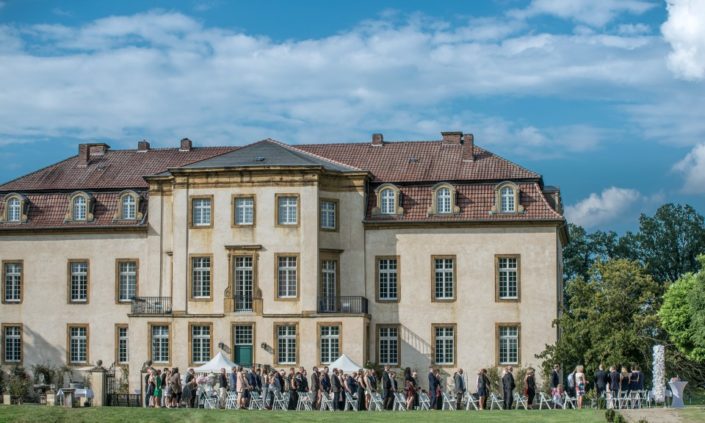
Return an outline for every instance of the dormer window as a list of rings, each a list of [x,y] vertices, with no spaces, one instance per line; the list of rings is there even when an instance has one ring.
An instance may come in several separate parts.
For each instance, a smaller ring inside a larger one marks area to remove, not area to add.
[[[73,199],[73,220],[78,221],[85,221],[87,217],[87,202],[85,198],[86,197],[78,196]]]
[[[79,192],[72,195],[69,202],[69,209],[66,214],[65,221],[84,222],[93,221],[93,208],[94,200],[92,196],[84,192]]]
[[[401,191],[397,187],[391,184],[384,184],[375,191],[377,199],[377,207],[373,208],[372,214],[377,215],[399,215],[403,214],[403,210],[400,206]]]
[[[20,194],[12,193],[5,197],[5,204],[4,213],[0,215],[0,222],[15,223],[22,223],[27,221],[27,209],[28,199]]]
[[[512,182],[504,182],[496,187],[495,200],[495,204],[490,212],[491,214],[498,213],[510,214],[513,213],[524,213],[524,208],[520,203],[520,191],[518,185]]]
[[[434,214],[445,215],[459,213],[460,209],[456,204],[456,191],[455,187],[448,183],[439,183],[432,188],[432,204],[428,210],[428,215],[436,215]]]
[[[141,198],[137,193],[131,190],[128,190],[121,193],[118,197],[118,203],[114,218],[116,220],[137,220],[142,219],[142,213],[140,212]]]

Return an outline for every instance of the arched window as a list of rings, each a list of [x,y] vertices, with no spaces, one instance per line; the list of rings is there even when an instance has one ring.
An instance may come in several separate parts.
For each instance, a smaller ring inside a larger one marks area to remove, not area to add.
[[[20,222],[22,217],[22,203],[19,198],[13,197],[8,200],[7,205],[7,222]]]
[[[436,201],[437,213],[442,214],[447,214],[452,212],[451,192],[449,188],[444,187],[436,190]]]
[[[516,211],[515,196],[514,188],[507,186],[501,188],[500,194],[500,198],[501,204],[500,211],[506,213],[512,213]]]
[[[381,214],[396,214],[396,193],[390,188],[385,189],[380,192],[381,205],[380,210]]]
[[[133,220],[137,218],[137,203],[134,196],[130,194],[127,194],[122,197],[122,208],[121,206],[122,213],[122,219],[129,220]]]
[[[78,221],[83,221],[87,220],[87,202],[85,197],[79,195],[74,197],[72,207],[72,216],[73,220]]]

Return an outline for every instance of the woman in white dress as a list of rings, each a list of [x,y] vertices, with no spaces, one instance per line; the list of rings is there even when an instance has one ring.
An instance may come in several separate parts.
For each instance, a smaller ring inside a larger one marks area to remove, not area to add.
[[[580,409],[582,408],[583,398],[585,394],[585,390],[587,382],[586,377],[584,371],[584,366],[578,365],[575,371],[575,380],[577,399],[577,408]]]

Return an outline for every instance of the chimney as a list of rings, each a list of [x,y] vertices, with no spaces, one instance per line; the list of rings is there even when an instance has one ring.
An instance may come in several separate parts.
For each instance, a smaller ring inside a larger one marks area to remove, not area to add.
[[[137,151],[140,152],[145,152],[149,150],[150,150],[150,144],[149,142],[145,140],[140,140],[142,141],[138,141],[138,147]]]
[[[90,157],[90,151],[89,144],[79,144],[78,154],[79,158],[79,167],[85,167],[88,165]]]
[[[96,156],[103,156],[107,151],[110,147],[108,144],[102,143],[97,143],[93,144],[89,144],[90,155],[91,157]]]
[[[466,162],[470,162],[474,161],[474,134],[465,134],[463,138],[462,160]]]
[[[383,134],[381,133],[375,133],[373,134],[372,135],[372,145],[377,146],[382,146],[384,142],[383,139]]]
[[[441,132],[442,136],[442,140],[443,144],[450,144],[457,145],[462,144],[462,141],[463,133],[459,131],[452,131],[450,132]]]
[[[178,151],[184,151],[186,152],[191,151],[192,147],[192,142],[191,140],[187,138],[183,138],[180,142],[180,150]]]

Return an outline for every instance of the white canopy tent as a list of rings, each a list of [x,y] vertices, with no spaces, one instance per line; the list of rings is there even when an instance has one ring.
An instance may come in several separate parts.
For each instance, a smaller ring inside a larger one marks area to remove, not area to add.
[[[232,373],[232,367],[237,366],[237,364],[229,360],[224,356],[222,352],[218,352],[210,361],[201,366],[193,369],[197,373],[211,373],[220,372],[221,368],[225,368],[227,373]]]
[[[329,368],[332,369],[336,368],[345,372],[350,372],[357,371],[363,368],[363,367],[357,364],[350,359],[347,355],[343,354],[336,360],[328,365]]]

